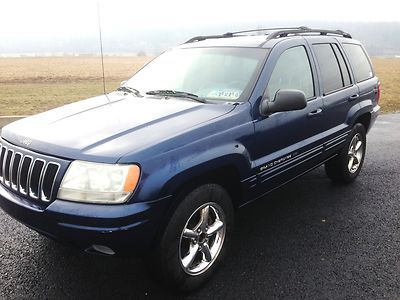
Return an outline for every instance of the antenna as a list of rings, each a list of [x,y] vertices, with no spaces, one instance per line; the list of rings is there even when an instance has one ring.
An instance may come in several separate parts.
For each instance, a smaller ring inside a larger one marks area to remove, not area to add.
[[[100,46],[101,58],[102,69],[103,85],[103,91],[107,99],[109,103],[110,101],[106,92],[105,74],[104,67],[103,51],[102,34],[101,26],[100,9],[100,3],[101,2],[97,1],[97,7],[98,19],[99,37]]]

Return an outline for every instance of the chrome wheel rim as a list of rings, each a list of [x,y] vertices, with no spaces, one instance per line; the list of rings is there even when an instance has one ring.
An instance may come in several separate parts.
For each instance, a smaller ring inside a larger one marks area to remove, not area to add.
[[[350,145],[349,144],[348,157],[348,169],[350,173],[354,173],[359,169],[364,153],[364,146],[361,135],[358,132],[352,139]]]
[[[226,229],[225,216],[221,208],[218,204],[209,202],[196,209],[193,214],[189,217],[181,234],[179,245],[179,252],[181,265],[186,274],[193,275],[198,275],[207,271],[216,260],[222,248],[225,238]]]

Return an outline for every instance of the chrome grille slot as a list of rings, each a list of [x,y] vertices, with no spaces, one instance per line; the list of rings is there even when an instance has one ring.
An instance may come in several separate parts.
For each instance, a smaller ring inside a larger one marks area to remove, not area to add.
[[[19,190],[23,195],[27,195],[28,187],[28,177],[33,158],[29,156],[25,156],[23,160],[22,159],[21,170],[19,176]]]
[[[40,159],[36,159],[33,164],[31,170],[29,174],[29,196],[35,199],[39,199],[39,192],[41,189],[40,185],[45,163],[45,161]]]
[[[1,143],[0,146],[0,182],[3,182],[3,163],[6,150],[6,149]]]
[[[13,150],[10,149],[6,151],[4,160],[3,165],[3,170],[4,184],[8,186],[10,186],[10,167],[12,160],[13,154]]]
[[[43,174],[42,179],[41,199],[44,201],[50,201],[54,188],[54,182],[55,184],[54,178],[56,178],[58,174],[59,169],[59,165],[54,163],[49,162],[51,163],[48,163]]]
[[[56,180],[59,174],[61,167],[60,163],[52,161],[40,154],[36,154],[21,148],[10,146],[0,139],[0,183],[18,193],[33,199],[49,202],[55,198]],[[32,156],[27,154],[28,153],[32,153]]]
[[[18,176],[21,162],[22,154],[18,152],[17,151],[14,155],[14,157],[11,169],[10,170],[11,174],[10,177],[11,185],[12,189],[17,190],[18,190]]]

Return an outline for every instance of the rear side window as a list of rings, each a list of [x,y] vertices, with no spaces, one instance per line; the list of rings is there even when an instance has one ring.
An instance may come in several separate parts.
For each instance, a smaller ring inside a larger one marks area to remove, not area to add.
[[[372,69],[366,54],[360,45],[354,44],[348,44],[344,43],[343,46],[348,56],[351,66],[352,64],[354,74],[357,82],[363,81],[373,77]]]
[[[324,94],[343,88],[345,85],[343,81],[341,69],[340,69],[337,58],[331,44],[315,44],[313,46],[321,73]]]
[[[269,98],[272,101],[275,97],[276,92],[282,89],[295,89],[303,91],[307,99],[314,96],[314,92],[313,77],[308,56],[304,47],[302,46],[298,46],[289,49],[282,53],[277,62],[268,84],[267,90]]]

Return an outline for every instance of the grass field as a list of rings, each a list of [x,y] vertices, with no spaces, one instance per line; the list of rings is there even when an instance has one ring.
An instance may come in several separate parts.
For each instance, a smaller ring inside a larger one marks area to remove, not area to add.
[[[74,57],[66,58],[54,57],[52,58],[0,58],[0,115],[28,115],[40,112],[72,102],[103,93],[101,62],[99,58],[93,57]],[[381,105],[384,112],[400,111],[400,59],[373,58],[373,62],[382,85],[382,92]],[[131,75],[151,58],[147,57],[106,57],[104,61],[106,78],[106,88],[108,92],[117,88],[121,81],[128,79]]]
[[[400,112],[400,59],[396,59],[374,58],[373,63],[377,74],[380,79],[381,83],[381,99],[380,104],[382,108],[383,112]]]
[[[40,112],[75,101],[102,94],[103,90],[102,71],[100,58],[94,57],[52,57],[50,58],[0,58],[0,115],[28,115]],[[114,90],[119,86],[121,81],[128,79],[138,69],[152,58],[146,57],[104,57],[107,92]]]

